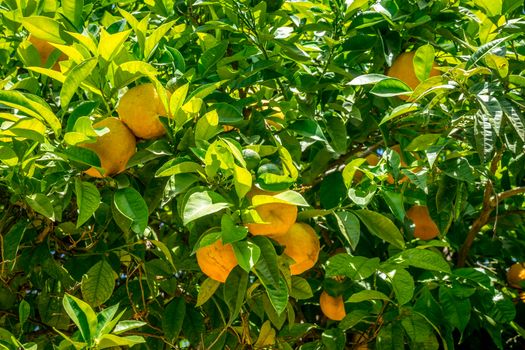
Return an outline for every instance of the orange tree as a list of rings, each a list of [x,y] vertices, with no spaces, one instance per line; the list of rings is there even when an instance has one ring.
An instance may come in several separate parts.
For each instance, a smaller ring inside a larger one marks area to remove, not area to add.
[[[323,0],[311,1],[153,0],[143,1],[48,0],[0,1],[0,247],[0,349],[202,348],[349,349],[436,349],[523,348],[525,322],[520,294],[525,256],[524,191],[525,27],[522,2],[514,0]]]

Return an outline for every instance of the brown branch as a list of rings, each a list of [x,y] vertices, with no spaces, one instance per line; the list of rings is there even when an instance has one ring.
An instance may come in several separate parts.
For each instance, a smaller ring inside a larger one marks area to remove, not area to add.
[[[516,188],[499,193],[493,200],[495,203],[496,204],[500,202],[501,201],[516,195],[525,193],[525,187],[519,187],[517,188]]]
[[[480,230],[489,220],[493,209],[497,206],[497,202],[493,201],[492,197],[493,191],[493,185],[490,179],[488,179],[486,185],[483,197],[483,202],[481,212],[478,218],[473,223],[459,251],[458,255],[457,266],[462,267],[464,266],[475,237]],[[494,157],[491,162],[490,171],[494,175],[497,170],[498,164],[503,153],[500,150]]]

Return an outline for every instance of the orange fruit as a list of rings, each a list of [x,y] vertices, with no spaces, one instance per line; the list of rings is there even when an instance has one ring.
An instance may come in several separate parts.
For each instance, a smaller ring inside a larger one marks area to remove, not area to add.
[[[298,275],[312,268],[317,262],[320,250],[320,242],[313,228],[307,224],[303,223],[294,223],[286,234],[278,236],[270,237],[285,247],[284,253],[295,261],[294,264],[290,265],[290,270],[292,275]]]
[[[116,174],[125,170],[127,163],[136,151],[136,141],[134,136],[131,132],[118,118],[110,117],[94,124],[93,128],[108,128],[110,132],[98,137],[95,143],[86,143],[78,145],[91,150],[97,154],[101,162],[101,166],[105,171],[103,176],[97,169],[93,168],[88,169],[85,173],[91,176],[99,178]]]
[[[321,310],[326,317],[332,320],[339,321],[343,319],[347,315],[344,307],[344,299],[340,296],[334,297],[330,295],[325,291],[323,291],[320,296],[320,304]]]
[[[160,137],[166,133],[164,126],[159,120],[159,116],[169,116],[152,82],[136,86],[128,90],[121,98],[117,110],[120,118],[131,130],[137,137],[144,139],[151,139]]]
[[[257,206],[255,209],[260,217],[265,222],[261,223],[247,223],[246,225],[250,233],[254,235],[277,236],[286,234],[290,228],[295,223],[297,216],[297,208],[295,205],[283,203],[268,203]]]
[[[510,286],[514,287],[515,288],[521,289],[520,282],[524,281],[525,279],[525,267],[524,263],[519,262],[512,265],[509,269],[507,273],[507,280]]]
[[[414,231],[414,237],[424,240],[429,240],[434,238],[439,235],[439,230],[437,226],[431,217],[427,206],[418,205],[414,205],[406,212],[406,216],[413,222],[415,226]]]
[[[223,245],[222,240],[218,240],[210,245],[199,248],[196,252],[197,261],[201,271],[209,277],[217,281],[224,283],[230,273],[238,264],[232,245],[230,244]]]
[[[57,49],[46,41],[42,39],[36,37],[32,35],[29,35],[28,39],[36,49],[40,55],[41,61],[41,66],[44,66],[48,60],[49,56]],[[62,53],[54,64],[52,68],[53,70],[60,71],[60,66],[58,62],[67,59],[66,55]]]
[[[387,72],[387,76],[391,77],[396,78],[402,81],[407,85],[413,90],[420,84],[420,82],[415,73],[413,62],[415,56],[415,52],[404,52],[397,57]],[[441,75],[440,73],[435,67],[438,66],[434,63],[432,70],[431,68],[430,77]],[[397,96],[404,100],[408,100],[411,98],[406,95]]]

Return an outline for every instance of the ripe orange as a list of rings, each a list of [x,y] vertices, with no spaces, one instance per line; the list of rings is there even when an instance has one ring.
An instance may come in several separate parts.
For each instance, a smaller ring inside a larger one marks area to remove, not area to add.
[[[108,128],[110,132],[98,137],[95,143],[86,143],[78,145],[91,150],[97,154],[101,162],[101,166],[105,171],[103,176],[97,169],[93,168],[88,169],[85,173],[91,176],[99,178],[116,174],[124,171],[128,161],[135,154],[136,141],[134,136],[131,132],[118,118],[110,117],[94,124],[93,128]]]
[[[197,261],[200,268],[204,274],[217,281],[224,283],[232,270],[238,263],[231,244],[222,245],[222,240],[218,240],[210,245],[199,248],[196,253]]]
[[[406,212],[406,216],[413,222],[415,226],[414,231],[414,237],[424,240],[429,240],[434,238],[439,235],[439,230],[437,226],[431,217],[427,206],[418,205],[414,205]]]
[[[297,216],[297,208],[295,205],[283,203],[268,203],[257,206],[255,209],[260,217],[265,222],[261,223],[247,223],[246,225],[250,233],[254,235],[277,236],[286,234],[290,228],[295,223]]]
[[[152,83],[141,84],[128,90],[121,98],[117,110],[120,118],[131,130],[137,137],[145,139],[152,139],[164,135],[166,131],[163,125],[159,120],[159,116],[168,116],[168,115],[154,86]]]
[[[321,310],[326,317],[332,320],[339,321],[343,319],[347,315],[344,307],[344,299],[340,296],[334,297],[330,295],[325,291],[322,291],[320,298],[320,304]]]
[[[524,263],[519,262],[512,265],[509,269],[507,273],[507,280],[510,286],[514,287],[515,288],[521,289],[520,285],[522,281],[525,281],[525,267]]]
[[[415,56],[415,52],[404,52],[397,57],[390,68],[388,69],[387,76],[391,77],[396,78],[402,81],[407,85],[413,90],[420,84],[420,82],[415,73],[414,69],[413,60]],[[430,77],[436,76],[440,75],[440,72],[434,68],[437,65],[435,64],[430,73]],[[399,97],[404,100],[409,100],[410,97],[406,95],[400,95]]]
[[[48,60],[49,56],[57,49],[46,41],[42,39],[36,37],[32,35],[29,35],[28,39],[36,49],[40,55],[41,61],[41,65],[44,66]],[[53,70],[60,71],[60,66],[58,62],[66,59],[68,57],[62,53],[54,64],[52,68]]]
[[[320,242],[313,228],[307,224],[303,223],[294,223],[286,234],[278,236],[270,237],[285,247],[284,253],[296,262],[290,266],[291,275],[298,275],[313,267],[317,262],[320,250]]]

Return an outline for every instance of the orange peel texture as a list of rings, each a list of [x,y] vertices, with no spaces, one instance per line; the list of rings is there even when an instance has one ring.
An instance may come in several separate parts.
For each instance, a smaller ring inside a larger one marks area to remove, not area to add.
[[[439,235],[439,230],[437,226],[431,217],[427,206],[414,205],[406,212],[406,216],[413,222],[415,226],[414,231],[414,237],[424,240],[429,240],[434,238]]]
[[[254,235],[275,236],[286,234],[290,228],[295,223],[297,216],[297,208],[295,205],[283,203],[268,203],[257,206],[255,209],[260,217],[263,221],[263,223],[248,223],[246,225],[250,233]]]
[[[525,267],[523,263],[519,262],[514,264],[509,268],[509,269],[507,273],[507,280],[510,286],[511,286],[515,288],[521,289],[521,285],[520,287],[521,282],[525,280]]]
[[[105,171],[103,176],[97,169],[93,168],[88,169],[85,173],[91,176],[100,178],[117,174],[124,171],[129,160],[136,153],[136,142],[135,137],[131,132],[118,118],[110,117],[94,124],[93,128],[108,128],[110,132],[98,137],[95,143],[86,143],[78,145],[93,151],[99,156],[101,162],[101,166]]]
[[[158,116],[168,116],[155,87],[152,83],[141,84],[128,90],[121,98],[117,109],[119,117],[131,130],[137,137],[144,139],[153,139],[164,135],[166,131]],[[168,99],[170,95],[168,92]]]
[[[332,320],[339,321],[343,319],[347,315],[344,307],[344,299],[340,296],[334,297],[330,295],[325,291],[323,291],[320,296],[320,306],[321,310],[326,317]]]
[[[219,240],[210,245],[199,248],[196,253],[197,261],[201,271],[209,277],[219,282],[224,283],[230,273],[238,264],[233,248],[231,244],[222,245],[222,240]]]
[[[285,235],[277,236],[271,238],[273,239],[285,247],[284,253],[296,262],[290,266],[291,275],[298,275],[312,268],[317,262],[320,250],[320,242],[313,228],[307,224],[303,223],[295,223]]]

